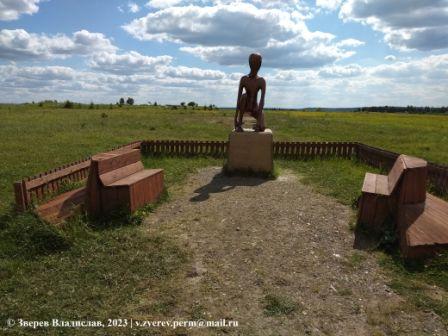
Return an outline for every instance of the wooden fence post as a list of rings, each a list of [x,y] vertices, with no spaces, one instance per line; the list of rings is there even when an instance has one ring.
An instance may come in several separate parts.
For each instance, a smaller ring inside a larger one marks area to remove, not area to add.
[[[29,204],[27,204],[26,189],[24,189],[24,183],[23,179],[22,181],[18,181],[14,183],[15,201],[17,211],[24,212]]]

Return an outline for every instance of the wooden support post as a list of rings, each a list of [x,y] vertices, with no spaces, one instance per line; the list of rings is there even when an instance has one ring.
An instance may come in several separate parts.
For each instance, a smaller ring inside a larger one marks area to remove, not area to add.
[[[24,212],[26,209],[28,204],[27,203],[26,190],[24,187],[23,179],[22,181],[18,181],[14,183],[15,201],[16,205],[16,209],[21,212]]]

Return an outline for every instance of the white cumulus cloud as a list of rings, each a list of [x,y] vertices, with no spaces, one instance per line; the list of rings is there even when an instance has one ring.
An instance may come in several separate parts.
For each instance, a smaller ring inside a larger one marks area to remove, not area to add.
[[[316,0],[316,6],[329,10],[334,10],[338,9],[343,1],[344,0]]]
[[[26,14],[31,15],[39,11],[38,3],[39,5],[40,0],[0,0],[0,20],[10,21],[11,20],[17,20],[22,14]]]
[[[20,29],[10,30],[4,29],[0,31],[0,59],[17,60],[37,58],[37,59],[50,58],[64,58],[73,55],[86,55],[102,51],[106,51],[111,52],[117,49],[110,40],[100,33],[93,33],[85,30],[77,31],[71,36],[60,34],[50,36],[43,34],[28,33],[26,30]]]
[[[442,49],[448,48],[448,0],[433,0],[429,1],[417,0],[347,0],[342,6],[339,15],[344,20],[356,21],[370,26],[375,30],[383,33],[385,41],[392,47],[403,50],[415,49],[424,51]]]
[[[107,52],[104,52],[93,54],[87,64],[93,69],[104,72],[119,74],[126,74],[141,73],[155,70],[158,66],[167,65],[172,62],[172,57],[166,55],[153,57],[144,55],[134,51],[124,53],[120,54]]]
[[[142,40],[168,41],[182,44],[181,50],[190,53],[207,61],[225,65],[242,64],[251,52],[258,51],[264,55],[264,65],[275,67],[317,67],[353,55],[354,51],[346,49],[361,45],[362,42],[352,39],[336,43],[334,35],[318,31],[314,32],[308,30],[304,20],[297,11],[288,11],[277,8],[267,8],[268,3],[264,2],[264,8],[260,8],[250,3],[235,2],[231,4],[220,4],[202,7],[194,5],[161,9],[133,21],[122,27],[135,38]],[[273,5],[277,1],[267,1]]]
[[[170,7],[175,6],[183,2],[183,0],[151,0],[147,3],[147,7],[158,8],[166,8]]]
[[[18,102],[47,99],[70,100],[86,102],[115,102],[122,96],[130,96],[135,98],[137,102],[156,101],[169,104],[193,100],[201,104],[216,104],[222,106],[234,106],[237,85],[241,74],[226,74],[218,70],[191,68],[180,66],[162,65],[149,72],[130,74],[78,70],[70,67],[50,66],[34,66],[0,65],[0,102]],[[320,69],[278,69],[264,74],[268,84],[266,106],[279,107],[323,106],[340,107],[378,105],[423,105],[438,106],[445,105],[448,94],[448,54],[427,56],[419,59],[373,66],[361,66],[356,64],[340,65],[328,65]],[[207,95],[202,94],[206,89]]]
[[[216,70],[203,69],[191,67],[179,66],[173,67],[175,66],[170,66],[163,69],[160,75],[162,77],[178,78],[182,78],[196,80],[217,80],[226,78],[226,74],[224,72]]]
[[[140,9],[139,5],[133,2],[129,2],[128,5],[128,11],[131,13],[136,13],[140,11]]]
[[[391,61],[392,62],[396,60],[396,56],[392,55],[388,55],[383,58],[387,61]]]

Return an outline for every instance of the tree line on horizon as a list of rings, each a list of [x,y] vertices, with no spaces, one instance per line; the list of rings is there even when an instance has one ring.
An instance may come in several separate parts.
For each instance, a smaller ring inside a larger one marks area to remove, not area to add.
[[[423,107],[409,105],[405,107],[395,106],[389,106],[376,106],[364,107],[358,108],[357,112],[369,112],[392,113],[399,113],[420,114],[448,114],[448,106],[436,107],[425,106]]]
[[[149,101],[145,104],[135,105],[135,100],[131,96],[126,99],[122,97],[114,104],[100,103],[96,104],[93,102],[87,103],[79,103],[68,100],[59,103],[57,100],[46,100],[37,102],[25,103],[39,106],[40,107],[47,106],[68,108],[66,109],[80,108],[97,109],[107,107],[112,109],[114,105],[121,107],[126,105],[129,106],[151,106],[164,108],[173,110],[190,108],[194,109],[213,110],[219,109],[220,108],[213,104],[199,106],[199,104],[193,101],[187,102],[182,102],[178,104],[167,104],[163,105],[159,104],[155,101],[153,103]],[[343,112],[368,112],[391,113],[425,114],[448,114],[448,106],[435,107],[429,106],[415,106],[411,105],[405,106],[391,106],[386,105],[382,106],[369,106],[349,108],[326,108],[316,107],[300,108],[296,109],[292,108],[280,108],[270,107],[265,109],[272,110],[276,110],[280,111],[285,110],[294,110],[314,112],[345,111]],[[222,109],[232,109],[235,107],[224,108]],[[0,104],[1,105],[15,105],[13,104]]]
[[[16,104],[19,105],[36,105],[40,107],[60,107],[70,109],[78,108],[82,108],[97,109],[101,107],[108,107],[111,109],[115,106],[121,107],[126,105],[129,106],[149,106],[166,108],[170,109],[185,108],[183,109],[190,108],[195,109],[214,110],[219,108],[213,104],[199,106],[199,104],[193,101],[187,102],[182,102],[178,104],[167,104],[163,105],[159,104],[155,100],[153,103],[149,101],[145,104],[136,105],[134,98],[130,97],[126,99],[122,97],[114,104],[109,103],[98,103],[96,105],[93,101],[89,103],[81,103],[68,100],[61,102],[57,100],[45,100],[37,102],[33,101],[30,103]],[[17,105],[15,104],[4,104],[0,103],[0,105]]]

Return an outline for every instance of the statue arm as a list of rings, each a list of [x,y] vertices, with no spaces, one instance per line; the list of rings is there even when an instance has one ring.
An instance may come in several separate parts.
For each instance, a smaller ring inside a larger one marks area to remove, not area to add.
[[[240,80],[238,92],[237,99],[236,111],[239,111],[240,107],[240,103],[242,95],[243,89],[243,78],[240,79]]]
[[[240,80],[238,92],[236,108],[234,119],[234,123],[236,127],[237,124],[237,120],[239,111],[240,111],[240,103],[242,95],[243,87],[243,78],[240,79]]]
[[[262,112],[264,107],[265,98],[266,88],[266,83],[264,79],[263,79],[261,83],[261,96],[259,106],[259,112]]]

